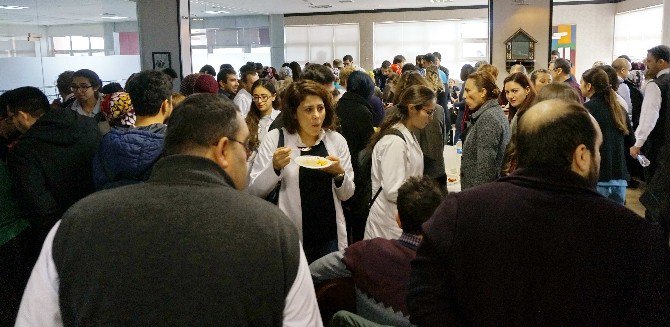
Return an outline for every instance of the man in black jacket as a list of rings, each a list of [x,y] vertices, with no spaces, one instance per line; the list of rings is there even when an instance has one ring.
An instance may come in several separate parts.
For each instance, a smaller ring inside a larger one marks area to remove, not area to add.
[[[542,102],[529,109],[519,121],[516,143],[518,169],[512,174],[497,181],[448,196],[429,221],[423,225],[424,237],[414,262],[407,303],[412,322],[420,326],[488,325],[638,325],[669,326],[670,320],[670,251],[658,228],[624,207],[601,196],[594,190],[598,177],[602,135],[596,122],[581,105],[556,100]]]
[[[72,110],[51,109],[47,98],[39,89],[32,87],[22,87],[10,91],[7,101],[8,117],[22,134],[8,156],[8,164],[13,184],[13,191],[19,202],[21,213],[30,223],[35,235],[35,243],[37,252],[49,230],[70,206],[93,191],[92,182],[92,159],[98,145],[99,138],[97,125],[93,119],[79,115]]]
[[[52,326],[61,322],[66,326],[97,325],[135,326],[139,325],[244,326],[322,326],[307,262],[299,242],[298,230],[277,206],[241,191],[247,185],[248,129],[236,105],[214,94],[197,94],[189,97],[174,110],[165,138],[164,157],[156,163],[148,182],[95,193],[72,206],[50,232],[24,293],[17,320],[18,326]]]

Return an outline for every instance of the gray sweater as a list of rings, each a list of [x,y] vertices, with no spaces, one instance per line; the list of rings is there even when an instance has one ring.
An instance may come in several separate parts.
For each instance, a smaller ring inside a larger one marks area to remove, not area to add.
[[[511,137],[509,124],[503,112],[496,99],[492,99],[483,104],[471,117],[466,138],[463,147],[463,151],[461,163],[461,185],[462,189],[466,189],[478,185],[494,181],[499,178],[506,147]]]
[[[53,242],[53,257],[59,276],[60,307],[65,325],[108,325],[281,326],[286,297],[297,275],[300,253],[298,231],[277,206],[235,189],[229,176],[213,162],[205,158],[174,154],[157,162],[148,182],[95,193],[74,205],[65,215]]]

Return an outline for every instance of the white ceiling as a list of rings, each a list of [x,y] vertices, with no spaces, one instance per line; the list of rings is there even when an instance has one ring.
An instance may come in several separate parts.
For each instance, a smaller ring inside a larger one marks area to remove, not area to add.
[[[207,17],[212,15],[203,12],[211,10],[224,10],[231,13],[227,15],[262,14],[281,14],[343,11],[376,10],[411,8],[440,8],[460,6],[488,5],[489,0],[248,0],[244,1],[236,0],[191,0],[191,16]],[[567,2],[575,0],[554,0],[554,2]],[[597,0],[577,0],[584,2],[591,2]],[[331,6],[326,8],[318,8],[321,6]],[[536,0],[526,0],[532,3]],[[512,1],[510,0],[496,0],[500,1]]]
[[[199,16],[212,16],[203,13],[206,10],[223,10],[228,11],[232,14],[273,14],[302,13],[344,11],[373,10],[407,8],[440,8],[458,6],[487,5],[489,0],[443,0],[432,2],[429,0],[352,0],[283,0],[279,1],[273,0],[254,0],[242,2],[238,0],[191,0],[191,14]]]
[[[127,0],[0,0],[0,6],[9,6],[7,5],[30,7],[26,9],[13,10],[0,9],[0,24],[47,25],[76,24],[81,24],[108,21],[121,21],[136,20],[136,2]],[[128,17],[127,19],[121,20],[102,19],[102,14],[114,14],[121,17]]]
[[[359,0],[248,0],[244,1],[236,0],[191,0],[191,17],[227,16],[261,14],[280,14],[343,11],[370,10],[382,10],[408,8],[440,8],[460,6],[487,5],[489,0]],[[142,0],[0,0],[0,6],[24,6],[30,8],[19,10],[12,10],[0,9],[0,24],[43,25],[82,24],[109,21],[131,21],[136,20],[136,1]],[[113,20],[101,18],[103,14],[112,14],[129,18],[121,20]],[[225,11],[228,13],[209,14],[205,11]],[[565,2],[571,0],[553,0],[557,2]],[[331,6],[327,8],[320,8],[320,6]]]

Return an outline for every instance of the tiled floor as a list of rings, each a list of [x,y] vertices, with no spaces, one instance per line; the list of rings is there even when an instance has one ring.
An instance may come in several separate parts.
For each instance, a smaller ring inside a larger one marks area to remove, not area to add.
[[[641,184],[639,188],[635,189],[627,189],[626,196],[626,207],[637,213],[640,216],[644,217],[645,207],[640,203],[639,199],[644,189],[644,184]]]

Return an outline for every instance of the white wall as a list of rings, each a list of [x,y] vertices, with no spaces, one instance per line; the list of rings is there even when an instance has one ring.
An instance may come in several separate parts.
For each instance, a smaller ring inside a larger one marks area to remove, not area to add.
[[[617,13],[625,12],[662,4],[664,0],[627,0],[614,4],[592,4],[570,5],[555,5],[553,13],[553,25],[564,24],[577,24],[577,42],[576,75],[578,80],[584,71],[590,68],[595,61],[603,61],[608,63],[620,54],[613,54],[615,17]]]
[[[550,21],[550,1],[546,0],[535,0],[532,4],[521,6],[512,4],[508,2],[499,1],[493,2],[493,35],[491,40],[492,48],[492,64],[496,66],[499,70],[498,83],[501,85],[508,74],[506,71],[506,48],[505,41],[521,28],[537,41],[535,45],[535,69],[547,68],[549,56],[549,34],[551,30]]]
[[[138,55],[114,55],[116,56],[94,57],[25,57],[0,58],[0,76],[4,76],[0,80],[0,92],[22,86],[34,86],[43,89],[48,95],[53,96],[55,91],[53,87],[58,75],[64,71],[69,70],[75,71],[84,68],[90,69],[96,72],[104,82],[113,81],[125,81],[129,75],[140,70],[140,59]]]
[[[603,61],[607,63],[612,61],[614,36],[614,18],[617,8],[617,4],[608,4],[590,4],[554,6],[553,13],[553,25],[566,24],[576,24],[576,58],[575,75],[578,81],[583,72],[592,67],[594,61]]]

